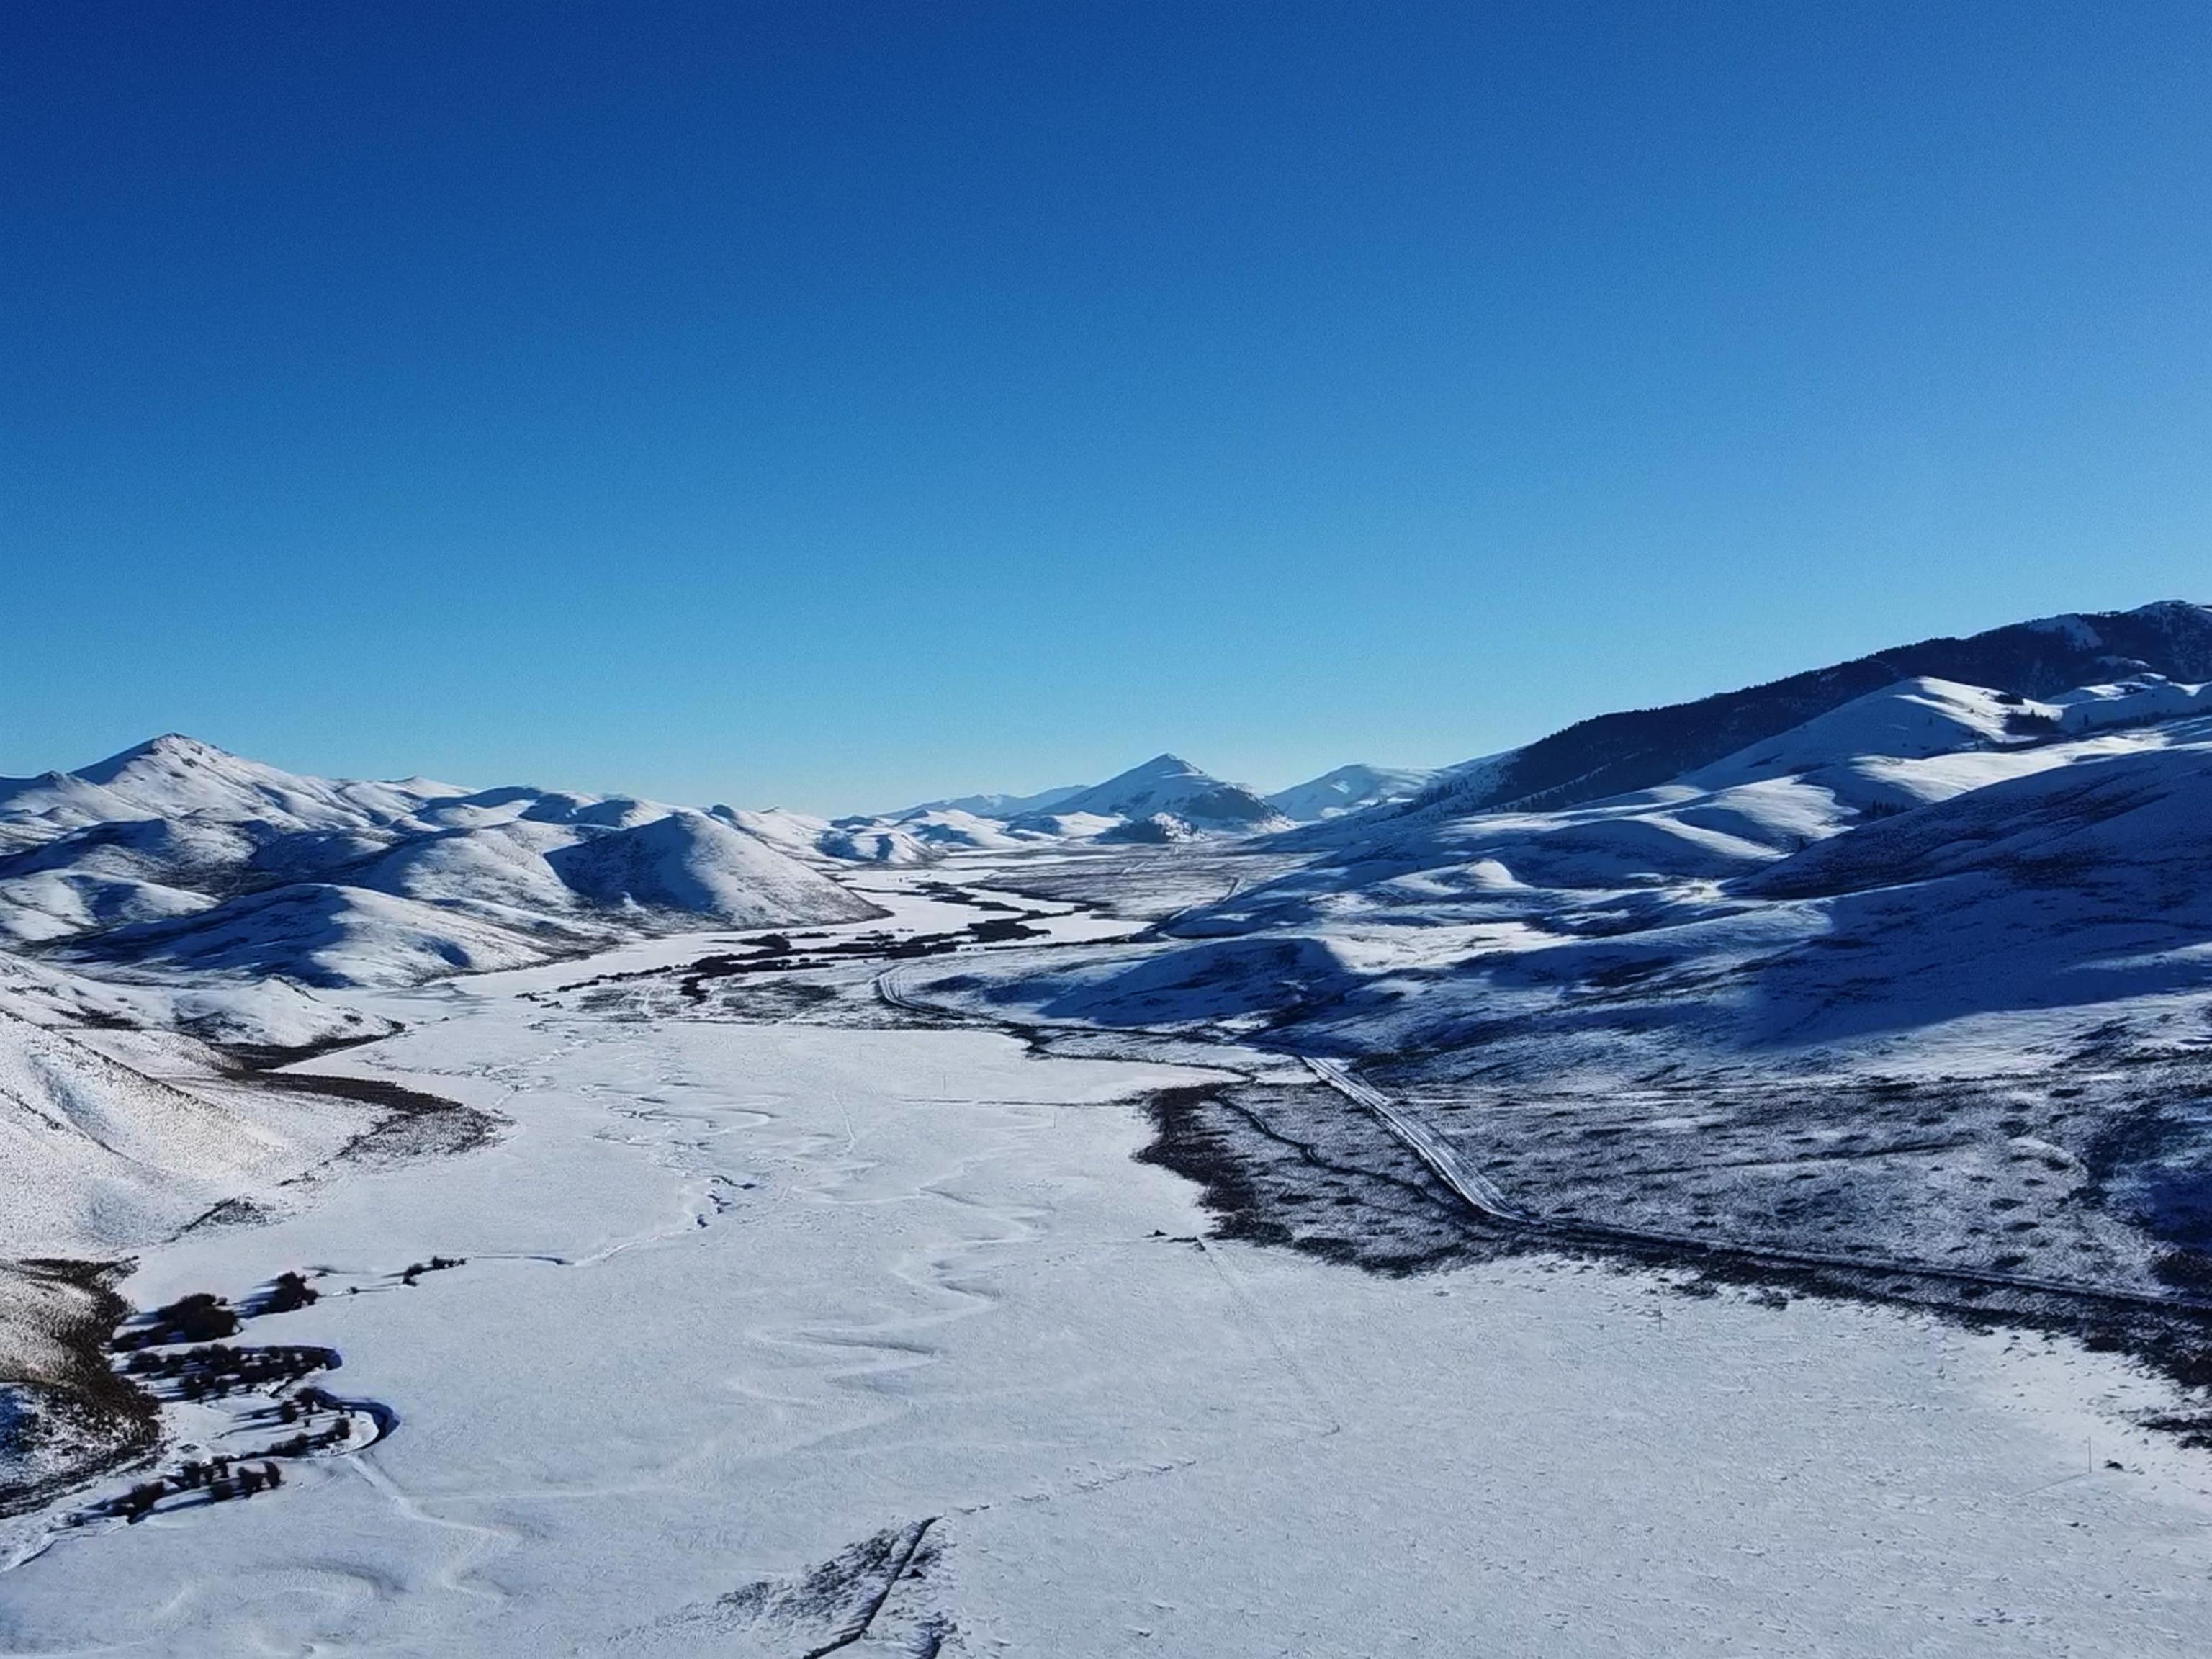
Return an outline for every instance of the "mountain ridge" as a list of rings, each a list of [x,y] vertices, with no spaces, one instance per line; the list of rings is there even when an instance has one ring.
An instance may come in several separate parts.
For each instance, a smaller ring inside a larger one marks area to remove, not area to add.
[[[1297,822],[1316,821],[1413,798],[1441,775],[1437,769],[1393,768],[1356,763],[1338,767],[1320,775],[1267,795],[1264,799],[1285,816]]]
[[[133,746],[78,772],[0,782],[0,938],[101,959],[291,975],[311,984],[403,982],[452,971],[517,966],[635,933],[705,923],[742,927],[866,920],[878,908],[734,819],[623,796],[595,797],[514,785],[474,792],[424,780],[380,782],[293,775],[172,732]]]
[[[1339,827],[1409,817],[1499,809],[1543,810],[1570,806],[1665,782],[1902,680],[1924,677],[1972,684],[2029,700],[2147,672],[2179,682],[2212,682],[2212,607],[2182,600],[2160,600],[2123,612],[2069,613],[2004,625],[1968,636],[1936,636],[1756,684],[1681,702],[1592,715],[1497,757],[1450,769],[1431,787],[1401,804],[1380,805],[1339,822]]]

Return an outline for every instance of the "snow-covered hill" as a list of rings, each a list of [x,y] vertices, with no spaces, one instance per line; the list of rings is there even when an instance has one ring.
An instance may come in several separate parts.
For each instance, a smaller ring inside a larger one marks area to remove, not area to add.
[[[884,817],[899,820],[919,814],[956,813],[983,819],[1007,820],[1030,814],[1048,812],[1085,790],[1088,786],[1070,785],[1049,788],[1032,794],[981,793],[927,801]]]
[[[893,823],[896,831],[930,854],[957,851],[1009,850],[1036,845],[1048,839],[1038,831],[1014,830],[1006,822],[959,808],[917,809],[899,816]]]
[[[473,792],[420,780],[384,783],[299,777],[173,733],[81,770],[0,785],[0,939],[67,951],[79,960],[295,977],[320,986],[405,981],[457,971],[522,965],[635,933],[711,924],[744,927],[865,919],[875,908],[725,808],[709,815],[639,799],[515,787]]]
[[[1246,834],[1287,827],[1288,819],[1253,791],[1210,775],[1178,757],[1165,753],[1056,803],[1047,816],[1032,815],[1015,820],[1018,824],[1046,827],[1091,817],[1133,826],[1164,817],[1187,832]]]
[[[398,1028],[390,1019],[332,1003],[283,975],[182,980],[136,975],[126,980],[90,977],[50,963],[0,951],[0,1013],[36,1025],[87,1032],[105,1051],[131,1052],[137,1042],[129,1033],[154,1033],[165,1046],[173,1035],[197,1042],[258,1050],[302,1049],[353,1042],[387,1035]]]
[[[0,819],[45,818],[52,829],[134,819],[180,819],[195,817],[219,822],[259,822],[286,830],[343,830],[410,819],[430,802],[465,793],[452,786],[416,779],[392,783],[326,780],[295,775],[236,756],[180,734],[169,732],[70,774],[52,773],[29,780],[0,780]]]
[[[1296,822],[1322,821],[1368,807],[1407,800],[1431,784],[1439,775],[1433,770],[1380,767],[1357,763],[1342,767],[1265,798],[1279,813]]]
[[[833,833],[829,819],[780,808],[759,810],[732,809],[724,805],[708,808],[709,814],[805,862],[821,862],[830,856],[822,851],[822,842]]]
[[[677,811],[642,823],[572,842],[544,857],[548,866],[582,901],[611,908],[679,913],[746,927],[865,919],[875,907],[765,843],[702,813]]]
[[[2159,677],[2192,686],[2212,682],[2212,606],[2166,600],[2125,612],[2057,616],[2003,627],[1965,638],[1939,637],[1687,703],[1597,715],[1510,751],[1453,768],[1407,803],[1379,806],[1325,826],[1316,846],[1342,833],[1364,834],[1369,819],[1455,816],[1506,807],[1540,810],[1573,805],[1661,784],[1715,763],[1905,679],[1942,679],[2022,700],[2045,700],[2085,687]]]
[[[2203,826],[2212,822],[2212,682],[2172,679],[2150,668],[2071,686],[2052,682],[2068,665],[2109,669],[2117,648],[2190,667],[2212,666],[2212,611],[2164,605],[2120,616],[2040,622],[1895,654],[1971,659],[2006,672],[2009,686],[1910,674],[1818,708],[1803,720],[1633,790],[1547,805],[1468,806],[1507,787],[1518,755],[1479,763],[1413,802],[1306,825],[1267,844],[1310,854],[1303,865],[1176,915],[1186,945],[1069,962],[989,992],[1062,1017],[1154,1024],[1175,1018],[1255,1021],[1360,1051],[1466,1054],[1477,1032],[1489,1063],[1543,1067],[1602,1054],[1647,1063],[1694,1040],[1732,1048],[1937,1024],[1970,1013],[2081,1006],[2212,988],[2212,846]],[[1724,697],[1667,712],[1702,751],[1732,727]]]
[[[0,1014],[0,1259],[115,1253],[166,1238],[213,1206],[254,1190],[269,1191],[312,1163],[333,1153],[366,1125],[362,1115],[330,1102],[318,1107],[294,1095],[279,1104],[240,1089],[221,1096],[181,1087],[111,1058],[74,1033]]]
[[[1686,716],[1674,733],[1698,760],[1671,775],[1608,793],[1470,807],[1514,771],[1515,757],[1418,802],[1304,826],[1241,853],[1258,878],[1167,917],[1150,939],[972,963],[913,982],[918,999],[1004,1018],[1250,1042],[1344,1061],[1532,1223],[1852,1262],[1914,1262],[1966,1289],[1914,1291],[1965,1308],[1993,1306],[2008,1274],[2149,1300],[2212,1283],[2212,683],[2142,668],[2114,677],[2105,649],[2126,630],[2100,618],[1999,631],[1984,661],[2015,674],[2010,685],[1925,672],[1898,675],[1714,754],[1729,721]],[[1205,1156],[1254,1179],[1285,1144],[1330,1163],[1332,1120],[1252,1100],[1271,1120],[1246,1146],[1225,1114]],[[2189,663],[2190,612],[2128,613]],[[1316,1249],[1350,1237],[1340,1224],[1314,1230]],[[2089,667],[2082,684],[2052,684],[2063,663]],[[1306,1225],[1288,1208],[1265,1224]]]

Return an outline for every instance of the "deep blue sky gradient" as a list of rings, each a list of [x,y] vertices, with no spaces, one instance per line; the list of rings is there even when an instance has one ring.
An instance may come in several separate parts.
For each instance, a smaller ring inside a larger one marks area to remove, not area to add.
[[[2185,5],[922,4],[99,5],[0,10],[0,773],[78,764],[168,727],[305,771],[443,775],[839,810],[1094,778],[1163,748],[1270,788],[1352,758],[1438,764],[1505,745],[1590,712],[1693,696],[1919,635],[2166,597],[2212,598],[2212,6]]]

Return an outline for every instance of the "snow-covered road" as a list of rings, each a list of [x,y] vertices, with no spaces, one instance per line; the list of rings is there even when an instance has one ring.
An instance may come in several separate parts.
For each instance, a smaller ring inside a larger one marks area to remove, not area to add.
[[[623,1019],[526,1000],[522,993],[699,948],[665,940],[586,965],[496,976],[386,999],[415,1025],[345,1065],[509,1113],[514,1132],[471,1156],[355,1176],[277,1225],[196,1234],[149,1255],[128,1291],[143,1305],[197,1290],[236,1294],[295,1267],[368,1288],[265,1321],[268,1339],[338,1348],[344,1389],[392,1407],[397,1430],[367,1451],[306,1465],[276,1493],[64,1538],[0,1581],[0,1647],[10,1652],[803,1655],[852,1634],[845,1652],[1083,1655],[2198,1654],[2212,1644],[2212,1471],[2201,1456],[2125,1428],[2113,1411],[2134,1387],[2118,1361],[2033,1339],[1978,1338],[1877,1308],[1664,1297],[1646,1277],[1532,1260],[1398,1280],[1203,1236],[1193,1188],[1132,1157],[1150,1138],[1142,1095],[1204,1074],[1156,1066],[1037,1057],[995,1032]],[[386,1277],[433,1255],[467,1261],[403,1287]]]

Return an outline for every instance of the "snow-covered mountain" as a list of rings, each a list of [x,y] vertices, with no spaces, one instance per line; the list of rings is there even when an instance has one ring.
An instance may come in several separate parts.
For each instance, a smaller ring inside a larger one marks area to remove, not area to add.
[[[1029,794],[969,794],[873,817],[816,818],[795,811],[733,811],[728,807],[711,807],[714,816],[805,862],[831,868],[842,865],[926,865],[950,854],[1000,852],[1083,841],[1176,841],[1273,832],[1291,826],[1290,819],[1243,785],[1225,783],[1170,753],[1160,755],[1108,781]]]
[[[1230,835],[1246,836],[1287,829],[1292,821],[1252,791],[1206,774],[1179,757],[1165,753],[1100,784],[1052,789],[1032,796],[976,795],[920,805],[890,816],[840,818],[805,831],[808,853],[850,864],[907,865],[929,861],[949,853],[1010,850],[1049,843],[1106,841],[1162,842]],[[795,842],[800,831],[775,830]]]
[[[1965,638],[1939,637],[1686,703],[1597,715],[1510,751],[1454,768],[1408,802],[1379,806],[1328,825],[1322,839],[1389,817],[1448,817],[1507,807],[1535,810],[1570,806],[1664,783],[1904,680],[1929,678],[1978,687],[2027,702],[2151,677],[2192,685],[2212,682],[2212,606],[2164,600],[2124,612],[2061,615],[2002,627]]]
[[[1328,819],[1365,808],[1408,799],[1430,786],[1441,775],[1431,769],[1390,768],[1357,763],[1346,765],[1266,797],[1267,803],[1289,819],[1302,823]]]
[[[1911,1261],[1989,1278],[1956,1294],[1972,1308],[2014,1273],[2153,1299],[2212,1281],[2212,1116],[2203,1110],[2212,1056],[2212,685],[2199,607],[2159,606],[2119,617],[2061,619],[1897,654],[1922,667],[1838,697],[1860,671],[1799,677],[1801,719],[1762,730],[1783,703],[1751,692],[1571,728],[1545,762],[1640,779],[1667,752],[1695,763],[1609,793],[1585,784],[1524,793],[1526,750],[1439,783],[1415,803],[1303,826],[1247,849],[1249,877],[1225,896],[1176,911],[1146,940],[975,963],[911,985],[916,997],[998,1017],[1239,1038],[1345,1062],[1533,1226],[1583,1227],[1848,1261]],[[1237,1170],[1256,1179],[1284,1143],[1328,1150],[1328,1119],[1271,1121]],[[1976,659],[2000,684],[1928,671]],[[1237,1133],[1224,1116],[1206,1156],[1222,1158]],[[1334,1224],[1310,1235],[1318,1250],[1350,1237]]]
[[[1751,940],[1806,942],[1867,910],[1869,892],[1896,939],[1941,939],[1948,897],[1966,879],[2047,887],[2043,917],[2099,915],[2146,950],[2118,979],[2051,977],[2077,957],[1994,887],[1977,904],[2004,910],[2006,983],[2050,999],[2122,982],[2185,983],[2212,946],[2212,915],[2193,903],[2191,882],[2212,881],[2212,849],[2191,814],[2212,769],[2212,609],[2169,602],[2125,613],[2048,619],[1919,646],[1668,709],[1597,717],[1524,749],[1456,768],[1413,799],[1305,824],[1265,844],[1310,855],[1303,866],[1178,916],[1174,930],[1198,939],[1180,967],[1151,954],[1126,977],[1103,962],[1070,970],[1070,984],[1029,988],[1059,1013],[1096,1018],[1122,1007],[1155,1021],[1176,983],[1205,984],[1210,1016],[1282,1017],[1284,998],[1301,983],[1358,1043],[1442,1043],[1480,1007],[1498,1016],[1526,998],[1500,989],[1519,970],[1471,971],[1474,961],[1545,962],[1544,984],[1571,987],[1583,957],[1609,973],[1622,952],[1571,947],[1561,938],[1662,939],[1683,972],[1721,972]],[[1819,986],[1752,953],[1766,981],[1808,1006]],[[1903,975],[1881,993],[1901,1005],[1945,998]],[[1978,666],[1984,682],[1899,669],[1933,663]],[[1607,792],[1602,780],[1643,780]]]
[[[1286,817],[1251,790],[1210,775],[1178,757],[1166,753],[1055,803],[1049,814],[1032,814],[1013,821],[1019,825],[1045,827],[1091,818],[1135,828],[1138,834],[1150,839],[1152,833],[1251,833],[1287,827]]]
[[[896,830],[905,840],[931,856],[948,852],[971,850],[1011,850],[1050,839],[1039,831],[1014,830],[1007,822],[964,810],[946,807],[909,811],[893,821]]]
[[[1031,794],[980,793],[928,801],[884,816],[894,819],[945,812],[963,814],[977,818],[1006,820],[1034,813],[1046,812],[1085,790],[1087,786],[1079,784],[1053,787]]]
[[[1004,849],[1034,844],[1054,838],[1040,830],[1011,830],[1006,823],[951,807],[916,807],[890,817],[851,816],[831,820],[779,809],[740,811],[717,806],[711,813],[801,860],[829,867],[842,866],[911,866],[930,862],[948,853],[983,849]]]
[[[17,832],[52,832],[99,823],[192,818],[224,823],[257,822],[285,830],[349,830],[400,822],[416,816],[431,803],[464,796],[461,789],[418,778],[390,783],[325,780],[296,775],[238,757],[180,734],[169,732],[72,773],[51,772],[35,779],[0,779],[0,820]]]
[[[1439,790],[1421,811],[1382,810],[1302,828],[1272,842],[1309,852],[1310,863],[1183,920],[1184,928],[1234,933],[1310,926],[1346,915],[1389,911],[1404,921],[1493,915],[1505,900],[1516,912],[1558,916],[1624,889],[1655,894],[1678,884],[1723,884],[1751,877],[1820,842],[1867,836],[1875,823],[2043,773],[2063,773],[2115,755],[2176,746],[2193,754],[2212,726],[2212,684],[2192,687],[2148,675],[2119,684],[2075,688],[2040,699],[1925,677],[1899,681],[1657,785],[1565,806],[1449,811]]]
[[[259,1098],[249,1091],[189,1091],[101,1053],[79,1033],[33,1024],[0,1012],[0,1260],[125,1250],[167,1237],[217,1203],[257,1188],[267,1189],[335,1152],[363,1127],[358,1113]]]
[[[2115,638],[2179,666],[2211,668],[2212,611],[2167,605],[2124,616],[2035,623],[1898,654],[1974,656],[2033,692],[1923,675],[1899,677],[1653,783],[1589,799],[1480,807],[1529,750],[1480,763],[1414,802],[1302,827],[1268,843],[1310,854],[1304,865],[1176,919],[1188,948],[1117,968],[1102,960],[1034,980],[1019,992],[1060,1016],[1158,1022],[1185,988],[1205,987],[1204,1017],[1283,1019],[1286,998],[1327,1009],[1334,1042],[1453,1050],[1474,1021],[1494,1043],[1577,1005],[1575,1050],[1634,1028],[1697,1024],[1737,1045],[1786,1024],[1807,1033],[1947,1010],[2048,1005],[2211,986],[2212,914],[2199,900],[2212,886],[2212,678],[2184,682],[2139,666],[2127,678],[2054,686],[2060,662],[2109,670]],[[1701,755],[1736,724],[1724,697],[1668,710],[1680,745]],[[1755,983],[1759,1018],[1747,1023],[1741,989]],[[1847,998],[1832,975],[1850,968]]]
[[[312,984],[398,982],[457,971],[518,966],[635,933],[708,923],[751,927],[863,919],[875,908],[727,811],[699,812],[639,799],[514,787],[474,792],[421,780],[373,783],[296,776],[173,733],[72,774],[0,781],[0,939],[67,951],[81,958],[295,977]]]

